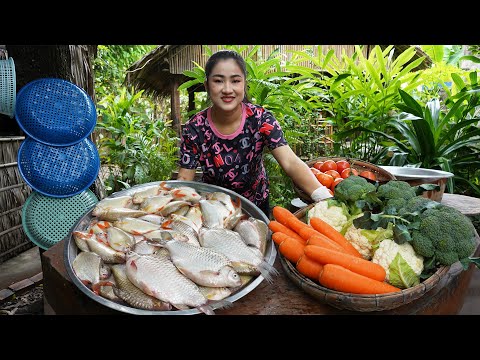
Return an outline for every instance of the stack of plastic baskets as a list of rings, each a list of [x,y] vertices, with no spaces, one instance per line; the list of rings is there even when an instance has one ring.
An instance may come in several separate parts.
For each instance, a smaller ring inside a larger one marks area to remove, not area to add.
[[[89,137],[96,124],[96,110],[93,102],[85,91],[74,84],[62,79],[50,78],[42,78],[29,83],[22,88],[17,95],[15,111],[15,117],[19,125],[27,135],[18,152],[18,167],[21,175],[27,184],[34,190],[24,204],[22,215],[22,225],[29,239],[40,247],[46,249],[66,237],[77,220],[95,204],[98,200],[88,188],[92,185],[99,173],[100,165],[98,150]]]
[[[15,65],[12,57],[5,59],[1,59],[0,62],[0,114],[8,115],[12,119],[14,116],[16,101],[16,82]]]

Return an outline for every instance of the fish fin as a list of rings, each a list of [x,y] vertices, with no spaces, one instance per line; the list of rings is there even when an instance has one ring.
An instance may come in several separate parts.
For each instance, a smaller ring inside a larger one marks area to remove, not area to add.
[[[171,229],[170,224],[174,221],[171,219],[168,220],[162,223],[161,228],[168,229],[168,230],[172,230],[172,227]]]
[[[207,315],[215,315],[215,314],[212,307],[209,305],[203,305],[196,308]]]
[[[189,310],[190,308],[190,307],[184,304],[172,304],[172,306],[180,310]]]
[[[159,185],[161,189],[166,191],[170,191],[173,189],[167,185],[165,181],[162,181]]]
[[[219,301],[211,302],[210,305],[215,305],[215,308],[221,309],[225,309],[233,307],[233,302],[226,300],[217,300]]]
[[[273,276],[277,276],[279,273],[274,267],[265,261],[262,261],[260,265],[259,264],[258,269],[263,277],[270,283],[273,283]]]

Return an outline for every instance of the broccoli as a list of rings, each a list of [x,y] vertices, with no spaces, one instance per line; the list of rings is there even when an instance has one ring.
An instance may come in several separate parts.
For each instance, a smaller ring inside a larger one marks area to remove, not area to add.
[[[368,193],[374,192],[377,188],[373,184],[368,182],[364,177],[357,176],[355,175],[351,175],[340,182],[335,186],[334,195],[335,199],[340,201],[347,205],[350,215],[355,215],[361,213],[363,208],[365,205],[364,201]]]
[[[451,207],[439,204],[440,205],[424,210],[419,216],[419,224],[418,229],[412,229],[412,245],[416,253],[427,258],[432,258],[441,265],[450,265],[460,260],[465,267],[476,247],[475,234],[475,229],[470,219],[459,211]]]
[[[377,187],[377,197],[383,202],[385,207],[389,207],[398,209],[405,205],[406,201],[416,196],[415,188],[410,186],[410,184],[404,181],[396,180],[391,180]]]
[[[405,201],[404,205],[398,208],[398,213],[400,216],[413,215],[420,213],[424,210],[428,208],[432,208],[440,205],[440,203],[429,199],[422,196],[416,196],[411,198]]]

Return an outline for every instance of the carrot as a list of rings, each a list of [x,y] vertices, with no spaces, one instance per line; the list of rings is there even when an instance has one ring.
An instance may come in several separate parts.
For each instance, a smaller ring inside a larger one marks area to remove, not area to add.
[[[401,291],[400,289],[385,282],[380,281],[361,275],[336,264],[325,264],[318,278],[318,280],[321,285],[334,290],[350,293],[361,294],[380,294]]]
[[[268,226],[273,233],[277,232],[281,232],[290,236],[298,239],[305,243],[305,241],[300,235],[296,233],[286,226],[278,222],[278,221],[273,220],[269,222]]]
[[[305,241],[302,239],[300,240],[296,238],[294,238],[282,232],[276,232],[272,234],[272,239],[277,245],[281,245],[282,242],[288,238],[292,238],[294,239],[302,245],[304,246],[305,245]]]
[[[325,236],[319,232],[309,225],[304,223],[305,226],[303,227],[299,227],[298,233],[304,240],[308,240],[309,239],[313,236],[323,236],[321,237]]]
[[[293,218],[297,219],[295,215],[292,212],[285,208],[277,205],[273,207],[272,212],[274,219],[283,225],[288,227],[287,222],[288,219]]]
[[[298,234],[303,238],[306,240],[305,237],[300,234],[300,232],[303,228],[304,231],[312,231],[310,230],[306,230],[304,229],[309,229],[316,230],[311,227],[311,226],[307,224],[295,217],[293,218],[288,218],[287,221],[286,226]]]
[[[316,281],[318,281],[319,275],[322,269],[323,269],[323,265],[303,254],[299,259],[296,264],[296,269],[302,274],[307,277]]]
[[[336,242],[344,248],[350,253],[355,256],[362,258],[362,257],[358,250],[338,231],[329,224],[323,220],[313,216],[310,220],[310,224],[313,228]]]
[[[343,248],[338,244],[337,243],[321,234],[317,235],[313,235],[307,240],[306,245],[312,245],[319,246],[337,251],[346,253],[346,250]]]
[[[283,240],[279,246],[279,250],[282,255],[287,259],[296,264],[299,259],[304,253],[304,245],[302,244],[297,240],[291,237],[287,236],[284,241]]]
[[[342,266],[354,272],[379,281],[384,281],[386,276],[386,272],[384,268],[378,264],[352,255],[314,245],[306,245],[304,251],[306,255],[323,264],[334,264]]]

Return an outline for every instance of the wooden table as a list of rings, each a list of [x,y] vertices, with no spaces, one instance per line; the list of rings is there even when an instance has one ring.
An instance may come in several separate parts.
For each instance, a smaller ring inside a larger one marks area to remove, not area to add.
[[[420,299],[392,310],[376,312],[356,312],[337,309],[322,303],[299,288],[285,275],[277,255],[274,267],[280,272],[272,284],[264,280],[252,291],[242,298],[236,300],[231,308],[223,309],[217,309],[215,313],[221,315],[328,315],[338,314],[359,315],[365,314],[374,315],[400,314],[445,315],[456,315],[461,309],[474,271],[480,271],[472,264],[465,272],[459,263],[452,265],[448,273],[439,283]],[[43,274],[45,314],[123,314],[100,304],[90,298],[80,291],[70,279],[66,271],[64,261],[64,243],[63,240],[42,254],[42,266]],[[454,202],[458,206],[457,200],[463,203],[466,199],[447,196],[449,203]],[[477,247],[474,256],[480,256],[480,237],[476,234]],[[480,303],[478,311],[480,315]]]

